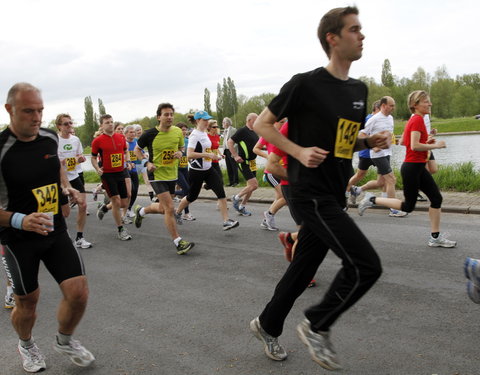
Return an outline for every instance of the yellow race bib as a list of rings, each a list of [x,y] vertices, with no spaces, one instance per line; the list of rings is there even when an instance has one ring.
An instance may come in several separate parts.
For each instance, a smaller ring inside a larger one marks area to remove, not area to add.
[[[75,157],[68,157],[70,158],[66,158],[65,161],[66,167],[68,172],[74,171],[77,163]]]
[[[174,156],[175,150],[171,149],[165,149],[167,150],[163,150],[161,154],[160,164],[166,166],[164,165],[169,165],[173,164],[174,160]]]
[[[117,154],[112,154],[110,155],[111,161],[111,166],[112,168],[121,167],[122,165],[122,154],[120,153],[115,153]]]
[[[43,186],[32,189],[32,192],[36,199],[38,204],[37,212],[52,212],[57,215],[58,211],[59,193],[57,182],[52,184]]]
[[[179,163],[179,167],[182,168],[186,168],[188,165],[188,160],[187,156],[182,156]]]
[[[256,171],[257,169],[256,160],[254,159],[255,160],[250,160],[249,163],[249,167],[252,172]]]
[[[137,160],[137,157],[134,151],[132,149],[130,152],[129,150],[130,157],[130,161],[134,162],[135,161]]]
[[[211,148],[206,148],[205,151],[207,153],[212,153],[212,152]],[[210,162],[213,160],[210,158],[204,158],[206,162]]]
[[[354,149],[357,137],[360,127],[360,123],[351,121],[346,119],[340,118],[338,122],[337,129],[335,148],[334,156],[339,158],[352,159]]]

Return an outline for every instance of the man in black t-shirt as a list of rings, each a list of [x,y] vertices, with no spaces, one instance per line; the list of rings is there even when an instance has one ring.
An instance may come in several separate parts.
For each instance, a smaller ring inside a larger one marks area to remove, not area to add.
[[[291,199],[302,222],[298,244],[291,264],[275,289],[274,295],[261,314],[249,324],[254,335],[264,343],[266,356],[274,360],[283,360],[288,356],[285,350],[278,342],[285,319],[298,296],[306,289],[330,248],[342,261],[342,266],[322,301],[304,311],[306,319],[297,326],[297,333],[304,344],[308,346],[312,359],[323,367],[332,370],[340,368],[339,362],[329,338],[330,328],[337,318],[365,294],[382,273],[380,259],[369,242],[345,211],[345,188],[353,171],[351,163],[353,152],[366,147],[387,148],[390,135],[378,133],[367,138],[357,139],[358,132],[362,126],[366,114],[367,88],[363,82],[347,77],[351,63],[361,57],[364,37],[361,31],[357,7],[335,8],[323,16],[318,29],[318,37],[330,60],[327,67],[296,75],[282,87],[281,91],[261,114],[254,125],[254,129],[269,142],[288,153],[288,175],[291,188]],[[289,120],[289,140],[273,128],[273,124],[285,116]]]
[[[11,314],[11,321],[19,337],[18,349],[26,372],[39,372],[46,368],[45,361],[32,336],[32,331],[36,318],[36,306],[39,298],[38,273],[41,260],[59,285],[63,296],[58,309],[58,332],[53,345],[55,351],[67,355],[76,365],[84,367],[89,365],[95,360],[94,356],[77,341],[70,338],[85,312],[88,296],[88,286],[82,259],[68,235],[66,225],[60,207],[62,194],[71,196],[73,202],[82,204],[79,192],[71,187],[58,156],[58,137],[52,130],[41,128],[43,108],[43,102],[39,89],[27,83],[18,83],[9,90],[5,107],[10,116],[10,124],[0,135],[0,232],[2,259],[8,277],[13,289],[16,305]],[[24,172],[19,174],[18,165],[26,166]]]
[[[252,194],[258,187],[258,182],[256,178],[256,172],[257,168],[256,163],[256,154],[252,151],[258,141],[259,137],[253,130],[253,125],[258,116],[256,113],[251,113],[247,115],[246,124],[243,128],[241,128],[228,140],[227,145],[234,160],[238,163],[238,167],[242,173],[247,183],[246,187],[241,190],[238,194],[233,196],[232,199],[233,206],[241,216],[251,216],[251,212],[247,211],[245,206]],[[236,143],[238,146],[238,153],[235,147]]]

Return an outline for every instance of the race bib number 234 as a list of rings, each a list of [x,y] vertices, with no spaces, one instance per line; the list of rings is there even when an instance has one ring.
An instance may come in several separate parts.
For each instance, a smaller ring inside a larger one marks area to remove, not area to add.
[[[342,118],[340,118],[338,122],[337,129],[335,147],[335,152],[334,156],[339,158],[352,159],[355,145],[357,137],[360,127],[361,123],[352,121]]]

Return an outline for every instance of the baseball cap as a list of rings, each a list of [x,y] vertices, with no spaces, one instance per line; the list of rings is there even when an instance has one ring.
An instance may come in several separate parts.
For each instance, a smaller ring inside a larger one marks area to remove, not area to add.
[[[206,111],[197,111],[194,116],[195,121],[196,120],[201,119],[208,120],[213,118],[213,117],[209,115]]]

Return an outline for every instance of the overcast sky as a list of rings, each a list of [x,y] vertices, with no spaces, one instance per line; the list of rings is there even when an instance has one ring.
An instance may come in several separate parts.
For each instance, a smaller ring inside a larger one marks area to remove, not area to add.
[[[27,81],[42,89],[45,106],[44,121],[48,122],[61,112],[69,112],[78,124],[83,124],[84,97],[91,96],[95,104],[99,97],[115,120],[126,122],[138,118],[154,115],[158,103],[169,100],[180,113],[192,109],[203,109],[203,92],[207,87],[212,94],[211,105],[215,109],[216,84],[229,75],[234,80],[238,93],[249,97],[266,92],[276,93],[293,74],[324,65],[328,62],[316,36],[316,30],[321,16],[331,8],[357,4],[365,36],[363,58],[354,63],[350,72],[352,77],[369,76],[380,82],[381,67],[385,58],[390,60],[393,74],[399,77],[409,77],[421,66],[432,75],[440,65],[445,65],[450,76],[479,72],[479,57],[477,20],[480,9],[479,0],[434,1],[430,0],[358,0],[354,2],[314,0],[202,0],[165,1],[161,0],[85,0],[81,1],[49,0],[19,0],[3,2],[0,14],[0,95],[3,104],[8,90],[15,82]],[[0,112],[0,124],[9,123],[8,115],[3,108]]]

